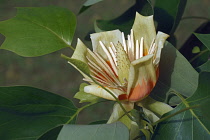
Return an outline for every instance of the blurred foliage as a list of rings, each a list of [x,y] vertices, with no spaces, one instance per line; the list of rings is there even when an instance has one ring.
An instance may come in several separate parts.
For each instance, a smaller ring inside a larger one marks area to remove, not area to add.
[[[183,45],[180,50],[180,51],[189,61],[195,68],[203,64],[208,60],[210,53],[210,52],[206,47],[195,35],[196,34],[192,34]],[[210,22],[205,22],[199,26],[195,31],[195,33],[207,34],[210,33]],[[195,53],[192,52],[194,48],[194,47],[198,47],[200,51],[201,52]],[[200,57],[197,57],[198,56]]]
[[[136,16],[136,12],[140,13],[140,14],[145,16],[154,15],[153,9],[150,2],[147,0],[135,0],[135,4],[126,11],[123,14],[116,18],[111,20],[96,20],[95,25],[95,31],[97,32],[102,31],[106,31],[118,29],[126,34],[126,35],[130,33],[130,29],[131,29],[134,22],[135,16]]]

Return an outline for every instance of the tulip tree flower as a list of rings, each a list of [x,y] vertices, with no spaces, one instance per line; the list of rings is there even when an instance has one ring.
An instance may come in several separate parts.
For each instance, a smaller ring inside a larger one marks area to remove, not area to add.
[[[137,13],[134,24],[129,35],[125,37],[124,33],[117,30],[110,31],[91,34],[91,36],[93,51],[89,50],[78,38],[78,43],[75,52],[72,57],[72,58],[80,60],[87,64],[89,68],[91,77],[95,79],[99,83],[105,87],[110,91],[120,100],[132,102],[136,102],[141,100],[148,96],[151,91],[155,85],[158,78],[159,72],[159,66],[161,51],[163,47],[165,41],[168,37],[168,35],[164,33],[160,32],[156,33],[153,18],[153,16],[149,16],[145,17]],[[86,86],[84,89],[85,92],[110,100],[115,100],[115,98],[102,88],[96,84],[87,76],[83,73],[85,81],[89,82],[91,85]]]
[[[125,34],[118,30],[109,31],[91,34],[91,39],[92,43],[93,51],[87,48],[79,38],[77,44],[76,49],[71,59],[82,61],[86,65],[90,72],[90,75],[88,75],[84,72],[80,68],[70,61],[69,63],[71,64],[83,74],[84,80],[90,83],[90,85],[84,87],[85,92],[105,99],[112,100],[116,100],[117,97],[123,104],[127,111],[133,110],[133,103],[143,100],[144,98],[148,96],[155,85],[159,75],[159,66],[161,51],[167,38],[170,37],[166,34],[161,32],[156,33],[153,18],[153,16],[143,16],[137,13],[133,26],[129,35],[125,36]],[[114,121],[122,115],[122,111],[119,106],[120,105],[115,105],[112,116],[110,118],[109,123]],[[95,81],[110,91],[112,95],[97,84],[96,85]],[[113,94],[115,97],[114,99]]]

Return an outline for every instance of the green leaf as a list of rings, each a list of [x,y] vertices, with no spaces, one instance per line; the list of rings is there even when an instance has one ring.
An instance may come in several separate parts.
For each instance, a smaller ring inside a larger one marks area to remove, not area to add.
[[[202,34],[194,33],[197,38],[210,50],[210,34]]]
[[[210,114],[209,105],[210,107],[210,101],[209,103],[210,95],[210,88],[209,84],[210,78],[210,73],[205,72],[200,74],[198,87],[195,93],[190,97],[185,100],[172,111],[164,116],[169,115],[181,110],[187,107],[198,105],[199,106],[204,106],[202,105],[204,102],[205,108],[205,112],[203,112],[203,107],[201,109],[200,107],[196,108],[190,109],[164,121],[158,124],[153,138],[156,140],[162,140],[166,138],[173,138],[173,140],[199,140],[197,139],[205,140],[210,139],[210,121],[209,117],[204,114]]]
[[[88,93],[84,92],[84,87],[88,85],[87,83],[82,83],[80,86],[79,92],[76,93],[74,97],[75,98],[80,100],[80,103],[89,102],[96,102],[100,99],[102,99],[98,97]]]
[[[158,23],[158,27],[157,30],[172,35],[177,27],[183,14],[186,4],[187,0],[156,0],[155,2],[154,11],[155,15],[155,19]]]
[[[203,71],[210,72],[210,60],[207,61],[207,62],[197,68],[197,69],[199,72]]]
[[[210,113],[208,112],[210,112],[208,107],[210,102],[210,98],[207,99],[207,100],[201,103],[200,108],[203,116],[206,118],[210,119]]]
[[[14,17],[8,20],[0,22],[0,33],[4,35],[6,39],[2,45],[1,49],[9,50],[19,55],[29,57],[33,57],[43,55],[54,52],[61,49],[66,47],[70,47],[73,37],[75,31],[76,23],[76,18],[73,13],[66,9],[53,6],[47,7],[39,7],[17,8],[17,15]]]
[[[61,57],[62,57],[67,60],[69,61],[67,62],[69,62],[77,69],[88,76],[90,76],[90,72],[88,64],[85,63],[85,62],[75,59],[68,57],[62,54],[61,53]]]
[[[79,14],[83,13],[85,11],[93,5],[102,1],[104,0],[88,0],[82,5],[84,6],[80,9]]]
[[[172,97],[170,98],[172,92],[174,91],[179,93],[186,97],[190,96],[194,93],[197,88],[198,82],[198,74],[191,65],[181,53],[173,47],[170,43],[167,42],[162,50],[160,63],[159,67],[160,71],[160,75],[157,83],[155,87],[152,92],[152,97],[157,100],[163,102],[168,102],[169,99],[171,99],[169,103],[172,105],[175,105],[181,102],[180,101],[177,97]]]
[[[108,124],[92,125],[64,125],[59,135],[57,140],[128,140],[129,138],[129,132],[126,126],[123,124],[119,122],[115,122],[117,123]]]
[[[97,20],[95,25],[96,27],[94,28],[106,31],[118,29],[125,33],[126,34],[130,33],[130,31],[134,22],[135,17],[136,13],[137,12],[138,12],[142,15],[146,16],[153,15],[153,9],[149,0],[136,0],[136,3],[124,13],[120,16],[114,19],[110,20]]]
[[[50,130],[56,127],[67,123],[70,119],[76,113],[77,109],[72,103],[72,102],[62,97],[52,93],[43,90],[30,87],[22,86],[17,86],[13,87],[0,87],[0,133],[1,139],[6,140],[16,139],[27,140],[36,140],[45,133]],[[73,121],[69,122],[73,124]]]

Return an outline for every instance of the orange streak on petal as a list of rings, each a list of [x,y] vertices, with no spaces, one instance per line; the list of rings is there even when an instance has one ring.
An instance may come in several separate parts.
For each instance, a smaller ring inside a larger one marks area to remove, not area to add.
[[[143,55],[144,56],[148,55],[148,49],[146,48],[144,48]]]
[[[102,80],[102,81],[106,81],[109,80],[100,73],[98,71],[97,74],[99,74],[94,76]],[[109,66],[110,68],[113,72],[115,76],[115,77],[119,78],[118,77],[115,73],[110,63],[110,61],[106,61],[106,62]],[[106,75],[107,76],[114,82],[114,78],[109,75],[104,69],[103,71]]]
[[[118,99],[121,100],[127,100],[128,99],[128,95],[126,94],[122,94],[118,96]]]
[[[155,83],[151,80],[146,81],[143,79],[141,86],[138,82],[137,86],[132,89],[131,90],[131,91],[128,98],[129,101],[134,102],[141,100],[149,95],[149,94],[155,85]]]
[[[98,75],[96,75],[94,76],[104,81],[107,81],[104,79],[106,79],[101,73],[97,72]]]
[[[106,62],[109,66],[113,72],[116,77],[118,77],[113,68],[110,62],[110,61],[107,60]]]

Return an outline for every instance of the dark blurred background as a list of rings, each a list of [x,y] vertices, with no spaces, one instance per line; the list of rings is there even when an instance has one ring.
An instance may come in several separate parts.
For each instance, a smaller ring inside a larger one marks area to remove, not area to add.
[[[73,51],[68,48],[61,50],[57,52],[46,55],[40,57],[30,58],[21,57],[11,52],[4,50],[0,50],[0,86],[5,86],[24,85],[31,86],[49,91],[60,95],[73,100],[74,104],[78,107],[80,107],[79,101],[73,98],[74,94],[78,91],[80,83],[82,82],[82,76],[72,67],[63,59],[60,56],[61,53],[71,56],[72,52]],[[96,19],[111,19],[117,17],[125,11],[131,6],[135,3],[135,0],[105,0],[93,6],[79,16],[78,13],[83,4],[87,0],[0,0],[0,21],[8,19],[16,15],[16,11],[15,7],[36,7],[43,6],[54,5],[66,8],[70,10],[77,15],[77,23],[77,28],[75,34],[74,40],[72,44],[75,48],[77,38],[82,39],[89,47],[91,46],[90,42],[84,39],[89,32],[89,31],[93,30],[93,24]],[[97,120],[107,119],[110,115],[113,103],[108,102],[106,103],[102,103],[96,106],[92,106],[84,111],[79,115],[78,122],[82,124],[92,122],[90,121]],[[176,46],[179,49],[193,32],[202,24],[207,21],[204,19],[197,19],[189,18],[181,20],[180,24],[177,29],[175,33],[176,39],[177,39]],[[188,0],[186,8],[183,17],[189,17],[194,16],[210,18],[210,0]],[[0,34],[0,44],[2,44],[4,37]],[[153,4],[156,0],[152,0]]]

